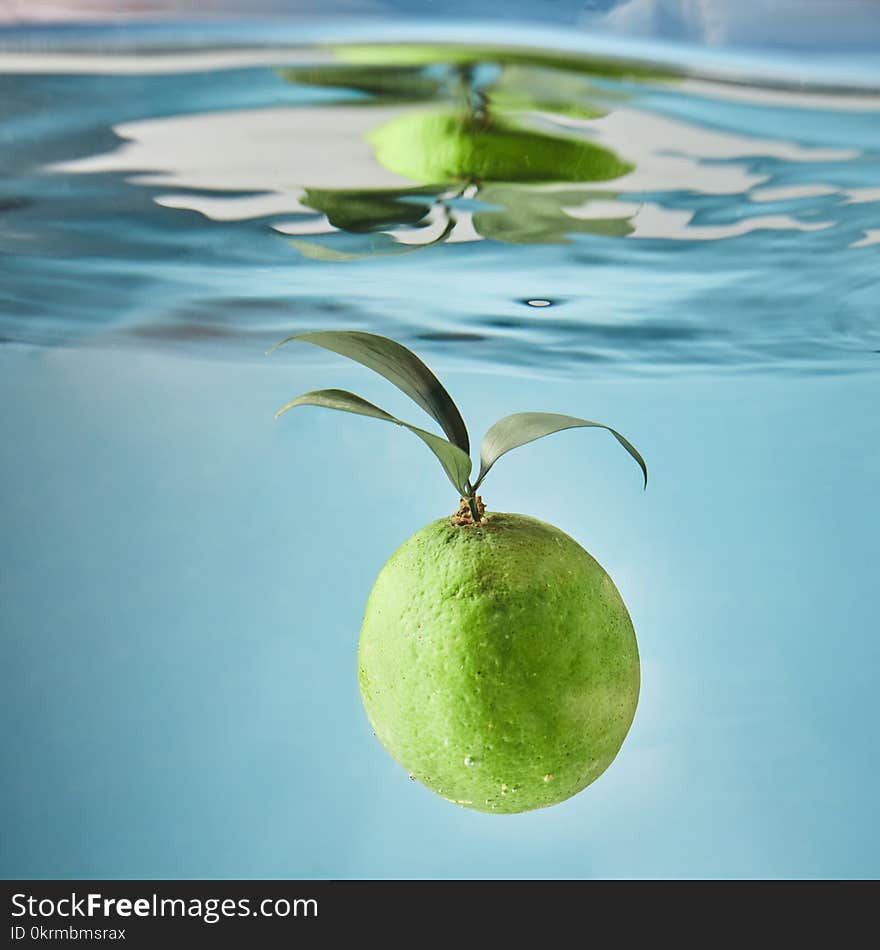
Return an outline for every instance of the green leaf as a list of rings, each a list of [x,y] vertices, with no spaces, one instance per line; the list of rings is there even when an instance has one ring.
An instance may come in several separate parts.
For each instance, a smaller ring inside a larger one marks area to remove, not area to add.
[[[593,119],[606,115],[606,110],[600,107],[596,101],[603,93],[588,76],[558,68],[548,68],[531,64],[509,64],[501,68],[497,77],[485,90],[490,110],[494,113],[501,111],[537,111],[584,119]]]
[[[513,47],[482,47],[463,44],[451,45],[433,44],[378,43],[369,45],[345,44],[332,47],[340,62],[361,65],[377,64],[383,67],[440,64],[471,64],[490,63],[506,66],[518,64],[528,67],[538,67],[576,72],[604,78],[655,81],[678,78],[682,73],[681,69],[656,65],[644,65],[634,62],[612,59],[604,59],[567,52],[541,52]]]
[[[345,390],[329,389],[309,392],[299,396],[282,406],[275,415],[276,419],[291,409],[300,406],[314,406],[348,412],[378,419],[406,428],[417,436],[428,446],[438,459],[456,490],[463,496],[467,494],[466,487],[471,471],[472,465],[470,457],[458,447],[441,437],[404,422],[358,396]]]
[[[305,341],[325,348],[362,364],[390,381],[439,423],[451,443],[458,447],[466,456],[469,452],[469,438],[465,424],[458,409],[438,379],[418,357],[399,343],[378,335],[357,331],[318,331],[287,337],[271,348],[270,352],[291,341]]]
[[[647,484],[647,466],[641,455],[625,437],[609,426],[579,418],[555,413],[526,412],[509,415],[496,422],[485,434],[481,447],[481,470],[473,490],[478,488],[494,463],[503,455],[515,448],[562,430],[581,427],[594,427],[608,430],[634,459],[642,470],[645,488]]]
[[[328,220],[335,228],[352,233],[369,233],[406,225],[415,225],[429,213],[436,193],[416,190],[402,191],[370,190],[329,190],[307,189],[302,198],[302,203],[326,215]],[[410,195],[419,197],[419,201],[409,199]]]
[[[357,262],[366,259],[395,256],[420,250],[426,245],[399,245],[389,238],[380,250],[376,250],[375,240],[371,242],[369,249],[362,253],[356,253],[339,250],[329,245],[314,241],[292,239],[288,243],[306,258],[324,262],[341,263]]]
[[[624,238],[634,230],[630,217],[602,218],[578,218],[570,216],[564,209],[568,206],[582,206],[589,200],[613,201],[619,196],[615,193],[569,188],[562,190],[507,184],[492,184],[480,190],[479,201],[488,207],[475,213],[473,217],[474,229],[484,238],[508,243],[523,244],[546,244],[569,243],[572,235],[581,233]]]
[[[427,74],[421,64],[385,67],[378,64],[360,68],[354,65],[327,64],[311,67],[279,68],[278,73],[282,79],[290,83],[335,88],[344,91],[355,89],[371,95],[384,104],[430,99],[442,90],[443,78]]]

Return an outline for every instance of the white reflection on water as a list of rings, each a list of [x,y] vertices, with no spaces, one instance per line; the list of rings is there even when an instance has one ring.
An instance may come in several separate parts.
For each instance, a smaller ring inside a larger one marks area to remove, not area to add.
[[[863,247],[875,244],[880,244],[880,229],[869,229],[864,232],[864,237],[861,239],[851,243],[849,247]]]
[[[113,172],[128,174],[134,184],[182,191],[158,191],[153,200],[164,207],[195,211],[214,221],[237,221],[280,215],[309,216],[272,223],[283,234],[322,234],[336,229],[301,200],[307,188],[334,190],[405,189],[417,184],[380,165],[366,137],[371,130],[413,108],[409,106],[334,106],[283,107],[190,114],[125,123],[113,127],[124,143],[113,151],[50,166],[49,172],[89,174]],[[567,205],[559,212],[575,220],[597,219],[627,222],[634,238],[705,240],[725,238],[757,230],[820,230],[834,226],[835,220],[803,221],[789,214],[750,215],[734,222],[694,224],[694,210],[667,207],[665,201],[630,199],[634,195],[678,192],[718,196],[747,194],[757,203],[839,194],[852,202],[877,200],[877,189],[843,190],[823,182],[762,189],[772,173],[756,166],[756,158],[788,163],[843,163],[860,156],[854,149],[805,146],[789,141],[719,130],[627,105],[594,120],[536,114],[526,118],[540,126],[561,127],[616,153],[636,167],[614,182],[534,186],[528,189],[582,191],[588,199],[583,205]],[[435,208],[415,227],[388,228],[386,232],[399,243],[412,245],[483,240],[468,210]],[[787,95],[779,91],[751,90],[753,105],[767,95],[775,105]],[[790,93],[789,106],[816,105],[808,95]],[[188,189],[215,192],[211,195],[190,193]],[[701,92],[713,84],[701,82]]]

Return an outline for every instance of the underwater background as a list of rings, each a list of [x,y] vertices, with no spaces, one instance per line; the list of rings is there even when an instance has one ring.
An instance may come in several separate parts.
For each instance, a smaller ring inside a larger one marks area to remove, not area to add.
[[[235,4],[142,6],[37,4],[28,13],[0,6],[0,596],[3,842],[0,871],[4,877],[333,878],[875,877],[878,873],[878,479],[880,472],[880,13],[871,2],[825,3],[616,2],[529,4],[364,2],[322,6],[259,2],[242,21]],[[264,352],[285,335],[317,329],[359,329],[391,336],[413,349],[440,375],[478,439],[499,416],[528,409],[567,413],[612,424],[636,444],[650,465],[650,486],[606,432],[567,431],[501,460],[482,492],[489,508],[538,516],[570,533],[608,569],[629,607],[640,643],[643,688],[634,724],[615,763],[585,792],[554,808],[510,817],[457,809],[410,780],[373,737],[357,692],[356,647],[363,606],[382,563],[414,531],[459,505],[435,459],[404,430],[307,408],[272,421],[276,409],[301,391],[348,388],[412,423],[427,425],[417,408],[369,371],[310,346]]]

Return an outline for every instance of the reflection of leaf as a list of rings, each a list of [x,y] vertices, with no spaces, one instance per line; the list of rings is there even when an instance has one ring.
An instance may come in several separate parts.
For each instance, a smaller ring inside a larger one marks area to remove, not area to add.
[[[333,64],[324,66],[279,69],[278,73],[287,82],[304,85],[339,88],[345,90],[356,90],[376,97],[384,102],[419,100],[423,101],[435,97],[443,86],[443,79],[425,74],[422,66],[399,66],[379,64],[366,67]]]
[[[400,226],[417,224],[430,210],[434,191],[425,196],[427,200],[415,201],[407,200],[410,193],[421,196],[420,192],[327,190],[307,189],[301,203],[326,215],[330,223],[338,229],[354,233],[367,233]]]
[[[472,221],[477,232],[485,238],[516,244],[544,244],[565,243],[568,235],[583,233],[624,238],[634,230],[629,217],[584,219],[570,217],[563,209],[568,206],[580,205],[593,196],[607,202],[615,196],[611,193],[591,193],[574,189],[558,190],[510,185],[489,185],[479,192],[480,202],[498,207],[476,212]]]
[[[463,45],[375,44],[366,46],[347,44],[333,47],[339,60],[350,64],[392,66],[443,64],[472,65],[480,63],[495,64],[504,66],[519,65],[577,72],[605,78],[628,78],[654,81],[678,77],[681,73],[670,68],[607,59],[593,58],[582,55],[497,47],[483,47]]]
[[[570,235],[589,234],[611,237],[625,237],[635,230],[629,216],[585,218],[570,216],[565,208],[587,205],[592,198],[607,204],[617,197],[616,193],[538,185],[490,184],[480,189],[477,196],[482,208],[473,213],[472,225],[478,235],[487,239],[515,244],[550,244],[567,243]],[[378,229],[397,230],[429,219],[427,207],[404,200],[412,191],[401,191],[397,200],[392,192],[378,192],[372,197],[369,192],[311,192],[307,195],[318,195],[319,199],[306,201],[313,207],[326,213],[336,228],[359,237],[345,240],[345,233],[324,236],[321,240],[292,239],[289,243],[308,258],[336,262],[345,262],[410,252],[445,241],[455,222],[455,204],[446,211],[450,221],[444,231],[428,240],[399,244],[387,233],[376,233]]]
[[[633,167],[608,150],[585,140],[533,130],[506,119],[482,121],[459,111],[445,109],[410,112],[391,120],[373,131],[369,137],[376,150],[377,159],[388,169],[404,177],[425,184],[437,184],[456,181],[494,182],[577,182],[610,180],[626,174]]]
[[[550,113],[556,115],[584,119],[591,119],[600,117],[606,114],[603,110],[585,103],[568,102],[562,99],[555,99],[537,98],[525,92],[521,92],[501,90],[491,90],[487,96],[488,103],[495,113],[530,111]]]
[[[357,245],[357,250],[345,250],[328,243],[315,240],[291,239],[287,242],[304,257],[315,260],[338,263],[346,263],[381,257],[396,256],[420,250],[422,246],[398,244],[389,236],[381,233],[379,242],[372,238],[367,245]],[[335,239],[341,236],[337,234],[328,237]]]
[[[494,113],[516,111],[536,111],[584,119],[598,118],[606,113],[598,107],[590,100],[596,95],[596,88],[587,78],[577,74],[573,75],[554,70],[515,65],[503,68],[498,78],[485,91],[488,108]]]
[[[353,393],[336,389],[329,389],[306,393],[288,402],[275,413],[276,419],[291,409],[300,406],[313,406],[337,410],[370,417],[389,422],[407,429],[421,439],[431,450],[438,459],[451,482],[460,495],[465,495],[472,466],[471,460],[466,452],[442,437],[402,421]]]
[[[314,241],[309,241],[298,239],[291,239],[288,244],[296,249],[305,257],[315,260],[331,262],[350,262],[359,260],[371,255],[359,254],[341,251],[327,245]]]

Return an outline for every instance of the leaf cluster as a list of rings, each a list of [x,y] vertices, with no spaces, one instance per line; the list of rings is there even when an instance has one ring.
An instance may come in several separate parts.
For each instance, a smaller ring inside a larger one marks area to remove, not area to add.
[[[607,430],[639,465],[647,487],[647,466],[640,453],[623,435],[607,425],[568,415],[542,412],[520,412],[503,417],[487,430],[481,444],[479,473],[473,482],[469,435],[462,415],[447,391],[434,374],[415,354],[397,342],[382,336],[359,331],[319,331],[289,336],[271,348],[270,353],[289,342],[299,341],[311,343],[360,363],[385,378],[411,399],[444,430],[441,436],[401,420],[354,393],[337,389],[327,389],[308,392],[289,401],[277,411],[276,419],[294,407],[313,406],[352,413],[389,422],[407,429],[415,435],[432,451],[460,496],[469,502],[476,521],[480,520],[475,495],[489,471],[502,456],[516,448],[559,431],[574,428],[598,428]]]

